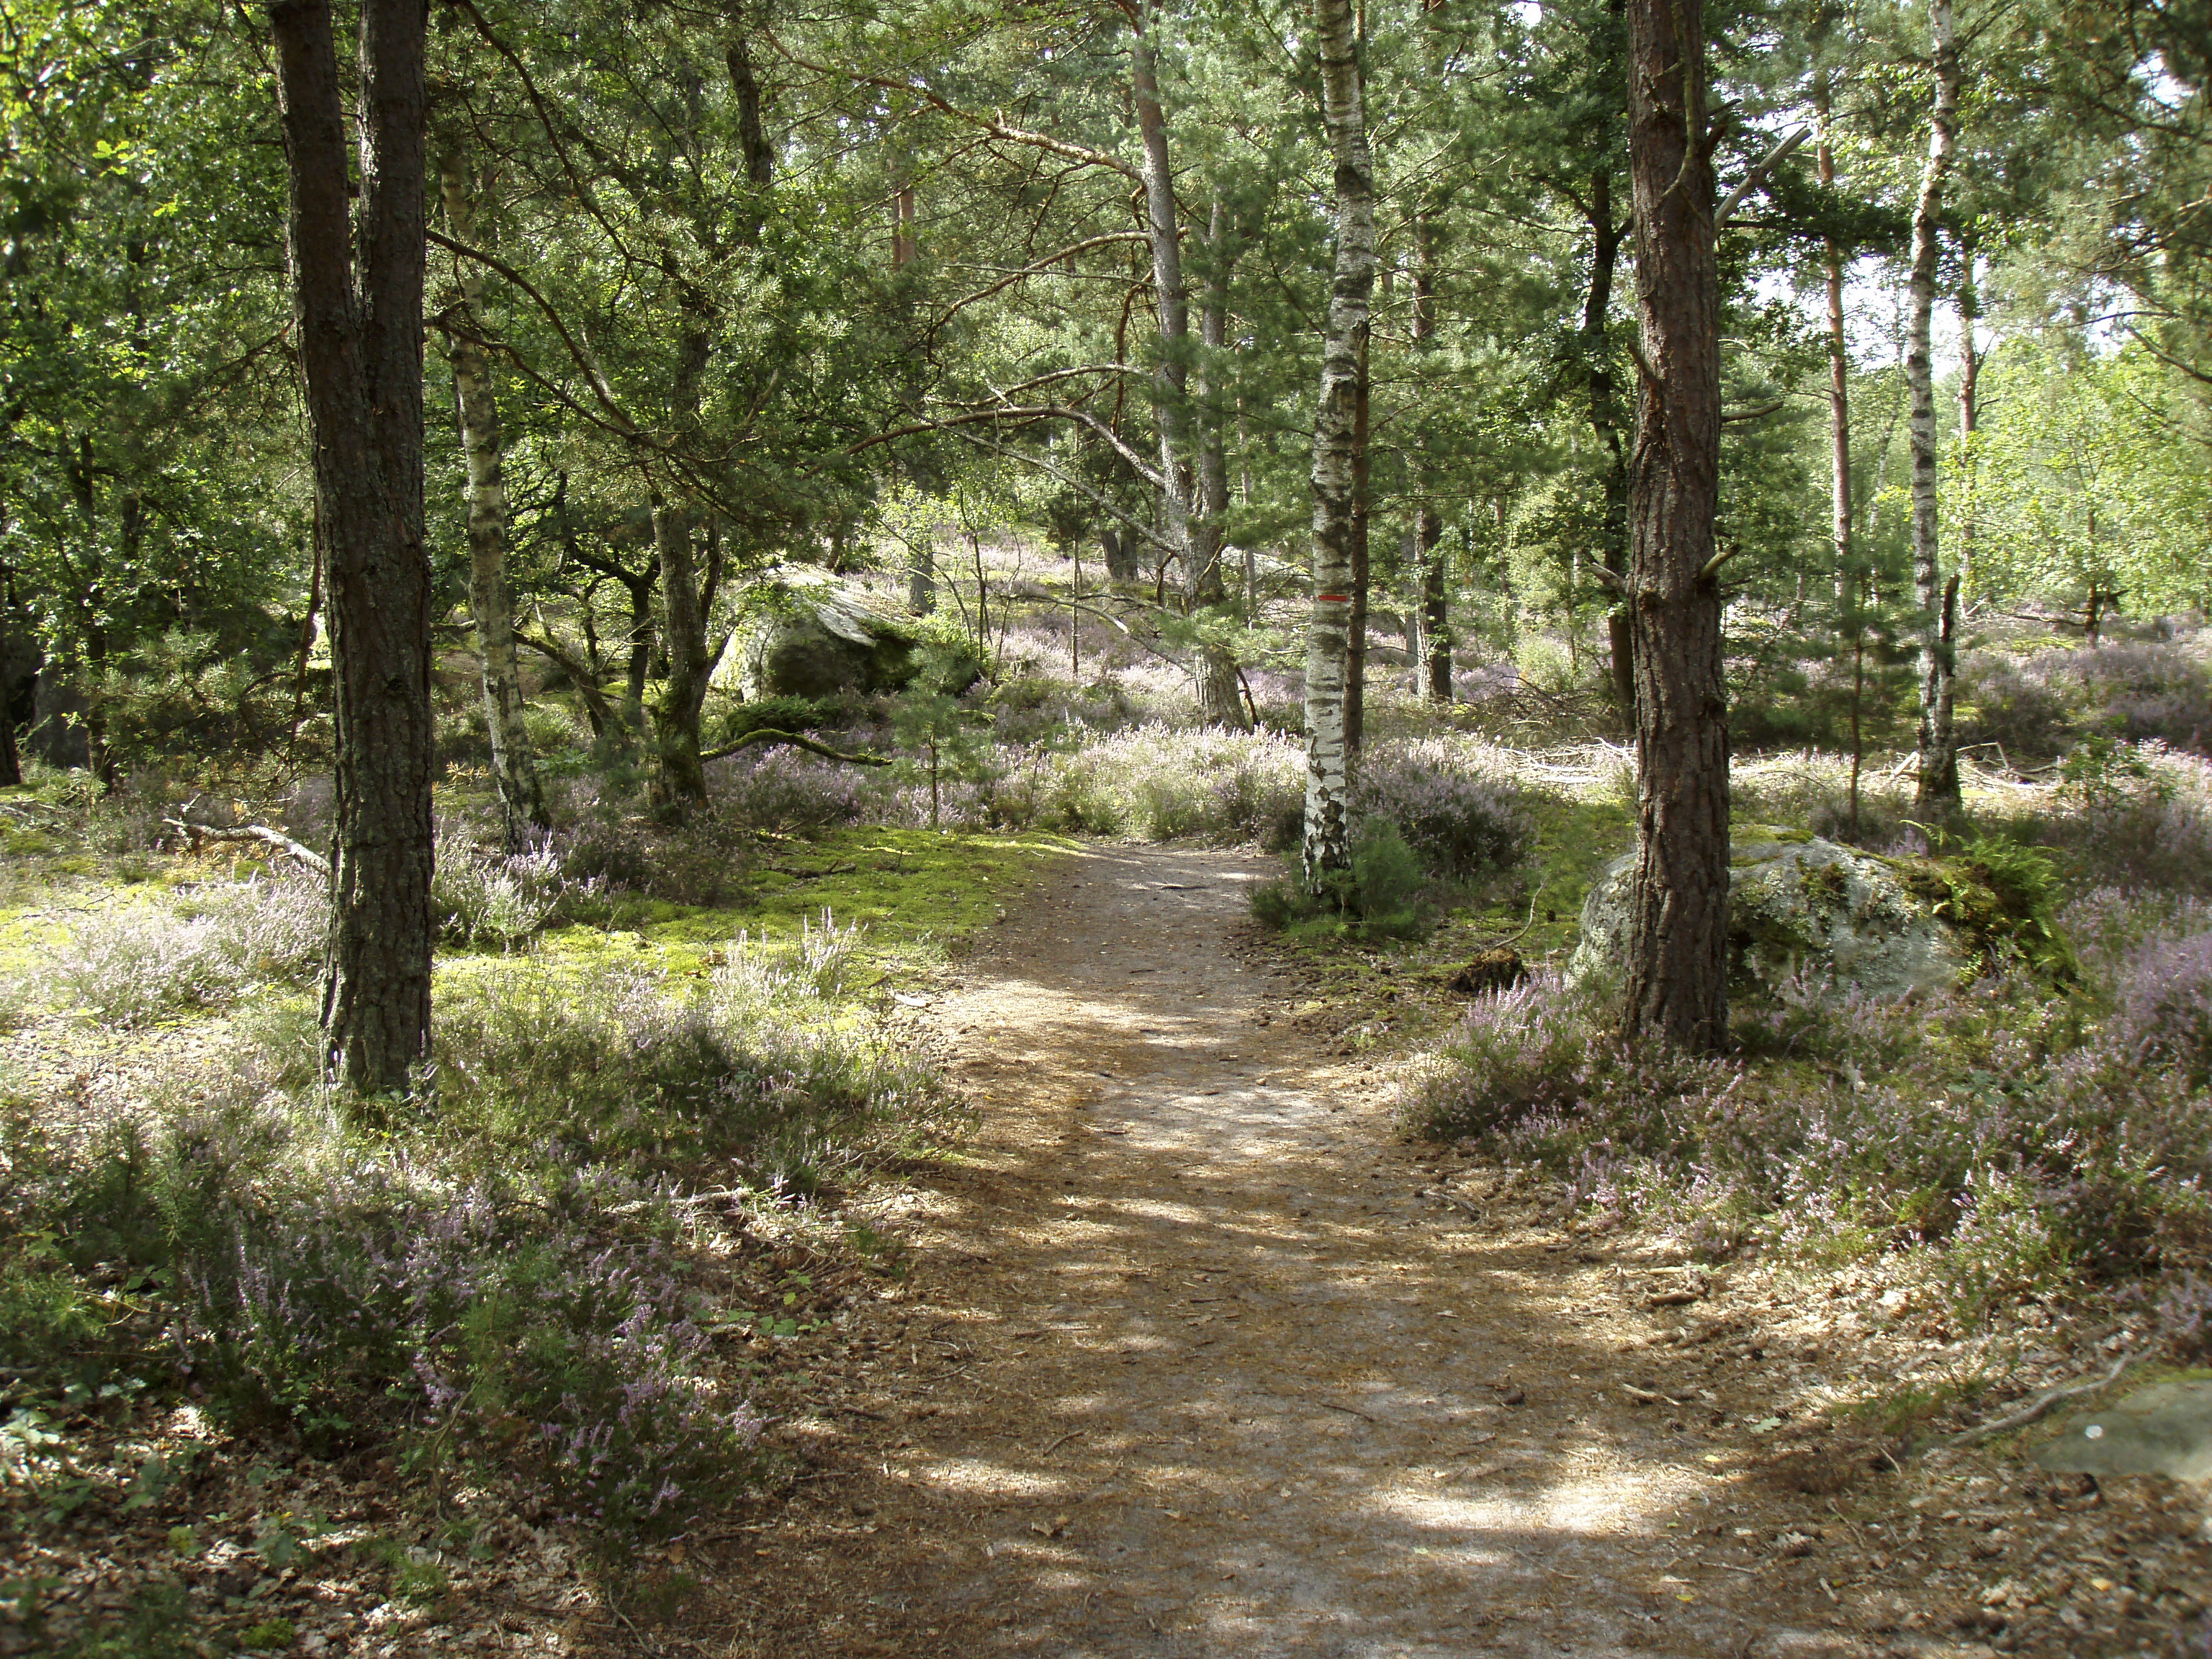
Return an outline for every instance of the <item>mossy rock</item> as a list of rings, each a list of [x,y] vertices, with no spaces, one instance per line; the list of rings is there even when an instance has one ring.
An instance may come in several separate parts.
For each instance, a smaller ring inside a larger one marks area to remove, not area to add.
[[[1933,878],[1895,868],[1896,863],[1806,834],[1747,824],[1731,843],[1729,945],[1731,990],[1737,994],[1765,993],[1802,973],[1840,994],[1852,990],[1884,996],[1949,989],[1972,974],[1986,954],[1978,938],[1943,908],[1955,884],[1939,874]],[[1610,864],[1584,901],[1581,938],[1567,969],[1576,980],[1618,979],[1625,965],[1628,888],[1634,858],[1628,854]]]
[[[788,699],[824,701],[896,692],[919,682],[954,696],[967,690],[984,672],[983,659],[973,647],[949,647],[918,623],[881,610],[868,594],[823,572],[799,570],[761,580],[750,595],[750,621],[714,672],[717,689],[735,690],[746,703]]]

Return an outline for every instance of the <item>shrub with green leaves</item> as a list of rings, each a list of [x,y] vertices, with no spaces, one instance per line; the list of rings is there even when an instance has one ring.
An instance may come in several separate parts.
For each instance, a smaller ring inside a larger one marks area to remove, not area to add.
[[[1298,874],[1255,888],[1249,901],[1256,920],[1309,940],[1357,943],[1416,938],[1427,929],[1420,897],[1428,879],[1420,862],[1393,823],[1378,817],[1364,821],[1351,846],[1348,868],[1323,874],[1320,893],[1310,891]]]

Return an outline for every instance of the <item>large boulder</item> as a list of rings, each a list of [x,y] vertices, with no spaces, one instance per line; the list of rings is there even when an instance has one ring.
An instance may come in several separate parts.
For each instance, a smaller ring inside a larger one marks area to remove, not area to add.
[[[1799,832],[1741,825],[1731,846],[1729,945],[1731,989],[1771,988],[1803,970],[1839,993],[1852,989],[1884,997],[1950,988],[1974,970],[1979,953],[1938,907],[1944,889],[1911,867]],[[1584,900],[1580,940],[1567,969],[1572,980],[1619,979],[1625,968],[1628,889],[1633,854],[1611,863]]]
[[[901,690],[914,680],[924,666],[921,645],[911,625],[879,610],[866,594],[823,573],[785,573],[763,581],[754,592],[754,614],[717,671],[716,681],[750,702],[774,697],[832,698],[849,693],[872,694]]]

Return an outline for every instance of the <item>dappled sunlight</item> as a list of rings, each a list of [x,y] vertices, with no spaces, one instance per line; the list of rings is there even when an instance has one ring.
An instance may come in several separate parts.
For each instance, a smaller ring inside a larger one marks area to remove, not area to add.
[[[1025,919],[1026,931],[931,1011],[957,1042],[963,1084],[985,1107],[975,1156],[927,1212],[934,1245],[978,1267],[917,1310],[953,1374],[883,1468],[926,1508],[932,1595],[993,1631],[993,1650],[1057,1655],[1431,1654],[1468,1650],[1710,1652],[1747,1617],[1745,1580],[1679,1571],[1668,1525],[1726,1495],[1732,1477],[1704,1439],[1607,1390],[1637,1334],[1583,1304],[1598,1277],[1543,1257],[1543,1246],[1417,1201],[1390,1134],[1385,1078],[1320,1054],[1290,1024],[1253,1018],[1281,989],[1268,958],[1240,958],[1227,943],[1264,865],[1215,855],[1098,852],[1083,855],[1079,881]]]

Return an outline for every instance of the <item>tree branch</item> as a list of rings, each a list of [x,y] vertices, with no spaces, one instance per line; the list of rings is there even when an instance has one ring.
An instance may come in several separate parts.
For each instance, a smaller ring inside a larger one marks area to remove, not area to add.
[[[492,270],[520,289],[552,325],[600,404],[624,434],[641,439],[643,433],[620,406],[590,356],[578,342],[550,301],[520,271],[496,256],[457,241],[434,230],[427,230],[428,240],[460,258],[466,258]]]
[[[871,767],[887,767],[894,763],[887,757],[837,751],[805,736],[770,728],[759,728],[731,743],[702,753],[702,763],[724,758],[750,748],[771,744],[786,744],[799,748],[833,761]]]
[[[327,859],[278,830],[256,823],[228,829],[200,824],[181,818],[163,818],[162,823],[184,834],[196,851],[202,842],[235,842],[255,841],[268,844],[328,878],[331,871]]]
[[[1098,246],[1148,240],[1147,233],[1133,231],[1103,234],[1076,242],[1038,259],[1028,266],[1008,274],[986,288],[954,301],[924,332],[932,336],[962,310],[1030,276],[1045,274],[1051,267],[1079,253]]]
[[[1810,125],[1801,125],[1774,145],[1762,160],[1757,163],[1715,212],[1714,225],[1716,233],[1727,223],[1750,193],[1762,183],[1771,169],[1790,155],[1811,135]]]

